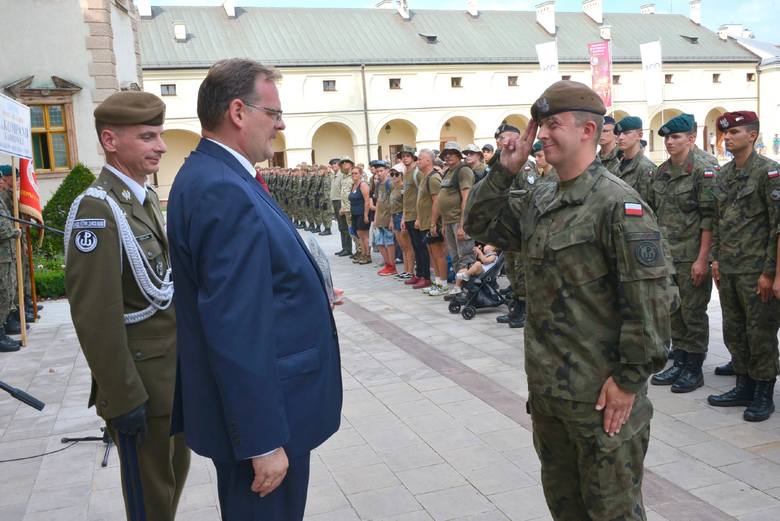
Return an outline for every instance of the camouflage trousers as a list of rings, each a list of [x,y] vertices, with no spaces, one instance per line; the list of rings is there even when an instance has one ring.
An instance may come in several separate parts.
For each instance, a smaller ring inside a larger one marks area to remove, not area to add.
[[[332,221],[333,213],[328,207],[330,205],[326,203],[322,203],[322,207],[319,211],[319,222],[323,225],[325,229],[330,230]]]
[[[524,261],[522,254],[518,252],[508,251],[504,255],[505,261],[504,266],[506,274],[511,286],[513,295],[519,300],[525,300],[526,294],[526,287]]]
[[[756,291],[760,273],[740,274],[726,274],[721,272],[719,292],[723,318],[723,333],[725,343],[732,357],[735,372],[739,375],[749,375],[753,380],[765,381],[774,379],[778,374],[778,321],[780,317],[780,303],[772,297],[768,303],[762,303]]]
[[[611,438],[604,432],[602,412],[595,411],[593,403],[584,403],[533,395],[528,398],[532,417],[534,446],[541,463],[541,478],[547,505],[555,521],[646,521],[642,495],[643,464],[649,443],[650,423],[654,410],[646,395],[637,395],[630,418],[620,431]]]
[[[16,308],[16,267],[15,263],[9,262],[2,262],[0,265],[0,325],[4,324],[7,317],[11,310]]]
[[[705,279],[698,287],[694,286],[690,275],[692,263],[675,263],[676,281],[679,290],[680,306],[671,315],[671,331],[673,348],[682,350],[691,353],[704,354],[708,351],[709,331],[709,324],[707,312],[707,307],[711,297],[712,289],[712,280],[709,270]]]

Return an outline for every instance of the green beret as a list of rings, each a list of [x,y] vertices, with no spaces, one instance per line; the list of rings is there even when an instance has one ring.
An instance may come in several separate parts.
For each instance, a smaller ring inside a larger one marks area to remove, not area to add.
[[[627,116],[619,121],[616,125],[614,130],[616,134],[632,130],[641,130],[643,123],[640,117],[632,116]]]
[[[114,125],[129,125],[142,124],[156,126],[163,125],[165,113],[165,104],[160,98],[151,93],[138,91],[121,91],[111,95],[94,110],[94,115],[96,122]]]
[[[538,140],[532,145],[531,155],[533,155],[542,150],[543,146],[542,141]]]
[[[593,113],[602,116],[606,115],[606,109],[600,96],[589,87],[582,83],[566,80],[561,80],[549,86],[531,108],[531,115],[534,121],[539,122],[545,118],[559,113],[576,111]]]
[[[696,123],[693,115],[689,114],[683,113],[667,121],[658,131],[658,135],[662,137],[675,133],[689,133],[696,130]]]
[[[12,169],[11,165],[5,164],[1,165],[0,166],[0,177],[7,177],[12,175]],[[18,170],[16,170],[17,175],[18,177]]]

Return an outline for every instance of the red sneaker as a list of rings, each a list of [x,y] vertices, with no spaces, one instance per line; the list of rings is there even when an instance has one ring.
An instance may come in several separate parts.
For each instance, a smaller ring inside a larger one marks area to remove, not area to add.
[[[405,285],[410,285],[412,286],[418,283],[424,279],[421,279],[416,276],[412,276],[411,278],[405,281],[404,282]]]
[[[419,282],[418,282],[411,287],[414,289],[421,289],[429,287],[433,284],[432,283],[430,279],[419,279]]]
[[[383,276],[387,276],[396,275],[397,273],[395,266],[390,265],[386,265],[383,269],[378,272],[378,275]]]

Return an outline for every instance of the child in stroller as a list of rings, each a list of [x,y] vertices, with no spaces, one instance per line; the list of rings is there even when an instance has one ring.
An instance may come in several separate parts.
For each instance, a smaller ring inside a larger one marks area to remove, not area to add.
[[[460,270],[456,276],[456,281],[448,308],[451,313],[461,313],[464,319],[469,320],[477,314],[475,309],[497,307],[505,303],[504,297],[499,293],[497,279],[503,265],[503,255],[493,245],[486,245],[483,247],[475,246],[475,254],[478,260],[467,269]]]

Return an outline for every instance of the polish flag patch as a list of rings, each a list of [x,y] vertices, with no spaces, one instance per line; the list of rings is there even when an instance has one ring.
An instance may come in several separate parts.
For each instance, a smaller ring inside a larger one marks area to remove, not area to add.
[[[767,175],[769,179],[774,178],[780,176],[780,172],[779,174],[777,170],[770,170],[772,171],[768,171]]]
[[[703,177],[706,178],[711,178],[715,177],[715,172],[711,170],[705,170],[703,174]]]
[[[624,214],[627,216],[643,216],[643,208],[641,204],[637,203],[624,203]]]

